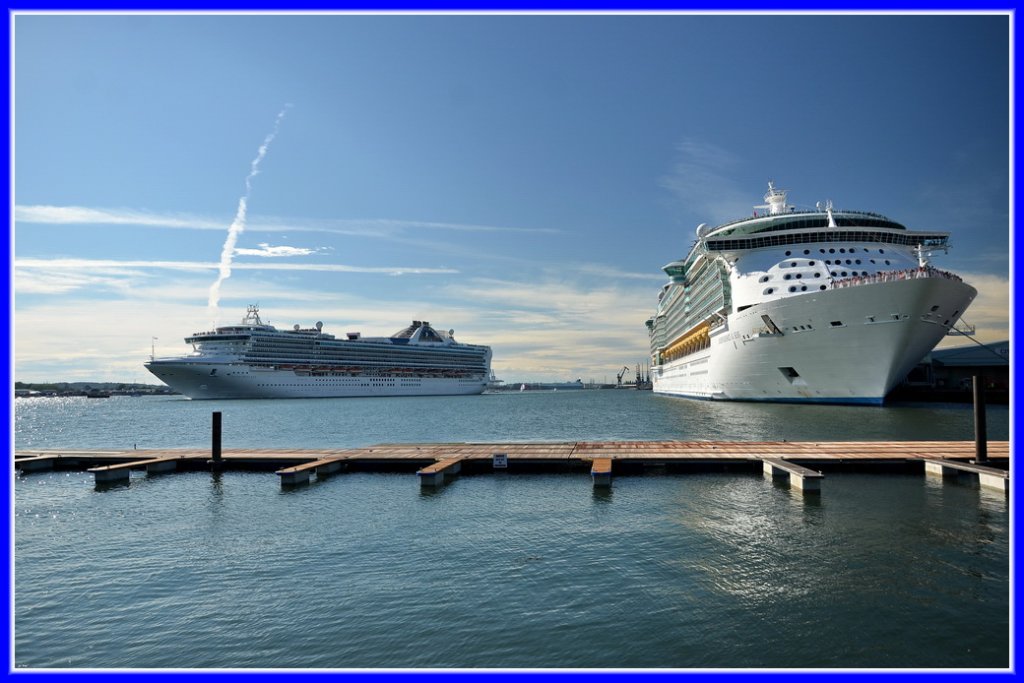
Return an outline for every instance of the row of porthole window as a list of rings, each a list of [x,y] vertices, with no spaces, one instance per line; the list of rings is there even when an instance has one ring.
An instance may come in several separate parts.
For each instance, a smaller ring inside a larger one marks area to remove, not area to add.
[[[791,286],[787,289],[791,293],[808,291],[807,285],[802,285],[798,286]],[[770,295],[775,292],[775,288],[770,287],[763,290],[763,295]],[[820,285],[818,289],[823,291],[827,289],[827,285]]]
[[[314,378],[314,382],[324,382],[337,383],[339,380],[322,378]],[[365,380],[358,378],[353,379],[344,379],[340,380],[342,383],[349,383],[365,381]],[[394,383],[394,379],[388,380],[369,380],[376,383],[385,382],[389,382]]]
[[[826,260],[825,263],[827,265],[842,265],[845,261],[837,259],[834,262],[830,260]],[[846,265],[852,265],[854,264],[859,265],[862,263],[860,259],[853,260],[852,263],[850,259],[846,259],[845,262]],[[884,265],[891,265],[890,260],[884,260]],[[871,258],[869,263],[876,264],[876,260]]]
[[[362,386],[380,385],[384,384],[384,382],[346,381],[342,381],[343,384],[354,384]],[[295,384],[281,383],[279,384],[256,384],[261,387],[266,386],[283,386],[304,387],[308,387],[309,385],[305,383]],[[337,382],[331,382],[336,384]]]
[[[853,253],[857,252],[857,248],[839,248],[838,253]],[[835,254],[838,251],[834,248],[828,248],[827,253]],[[802,254],[807,255],[811,254],[811,249],[804,249]],[[792,251],[785,251],[785,256],[792,256]],[[870,253],[870,249],[863,248],[860,250],[866,253]],[[826,249],[820,247],[819,252],[823,254],[826,252]],[[878,249],[878,253],[885,254],[884,249]]]
[[[866,276],[870,275],[868,271],[849,271],[843,270],[841,271],[829,271],[832,277]],[[803,273],[787,274],[783,276],[783,280],[802,279]],[[761,283],[769,282],[770,276],[763,276],[760,280]],[[770,294],[774,292],[774,288],[769,288],[764,291],[765,294]],[[822,273],[814,271],[813,278],[820,278]]]
[[[771,275],[767,274],[762,276],[759,280],[759,282],[763,283],[767,282],[771,279]],[[806,265],[812,267],[816,265],[816,261],[808,261]],[[791,267],[798,267],[798,262],[794,261],[788,265]],[[787,263],[780,263],[778,267],[787,267]],[[791,275],[788,274],[784,276],[784,279],[790,279]],[[797,273],[796,277],[801,277],[801,275]]]
[[[841,265],[845,262],[846,265],[861,265],[862,261],[858,259],[853,260],[849,259],[844,260],[836,259],[835,261],[828,259],[823,262],[827,265]],[[799,263],[797,261],[793,261],[788,264],[784,262],[778,264],[780,268],[790,267],[791,268],[798,267]],[[806,263],[806,266],[811,267],[815,266],[816,262],[811,260]],[[891,261],[887,259],[883,261],[886,266],[891,265]],[[764,276],[761,280],[763,282],[767,281],[768,276]],[[875,264],[877,263],[875,259],[870,259],[870,263]]]

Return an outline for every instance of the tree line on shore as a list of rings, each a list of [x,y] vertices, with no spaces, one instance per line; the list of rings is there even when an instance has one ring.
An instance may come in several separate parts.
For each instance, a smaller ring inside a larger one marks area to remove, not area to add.
[[[14,386],[15,396],[87,396],[91,394],[102,393],[109,395],[139,395],[168,394],[175,393],[168,386],[134,383],[104,382],[45,382],[41,383],[15,381]]]

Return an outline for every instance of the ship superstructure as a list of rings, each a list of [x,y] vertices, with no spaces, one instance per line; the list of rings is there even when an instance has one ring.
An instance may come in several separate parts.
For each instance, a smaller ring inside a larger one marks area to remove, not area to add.
[[[646,321],[651,343],[651,376],[654,392],[701,398],[877,404],[952,329],[978,292],[957,276],[929,265],[929,253],[948,249],[948,232],[913,231],[881,214],[834,209],[830,202],[802,212],[787,204],[787,193],[770,183],[764,205],[756,206],[753,216],[711,228],[701,223],[687,257],[662,267],[670,279],[660,290],[656,314]]]
[[[193,399],[232,398],[293,398],[371,396],[480,394],[486,388],[490,375],[491,348],[455,341],[454,331],[440,332],[425,321],[417,321],[389,337],[364,337],[358,332],[349,332],[343,340],[325,332],[321,321],[308,329],[296,324],[292,330],[280,330],[260,319],[258,306],[250,306],[239,325],[219,327],[212,331],[195,333],[184,340],[193,347],[189,355],[173,358],[153,358],[144,366],[172,388]]]

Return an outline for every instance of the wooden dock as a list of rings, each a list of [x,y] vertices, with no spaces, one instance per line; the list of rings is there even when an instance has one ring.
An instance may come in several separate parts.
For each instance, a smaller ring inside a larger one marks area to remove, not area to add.
[[[257,470],[277,473],[283,486],[307,483],[312,473],[319,477],[342,471],[396,471],[417,472],[422,486],[440,486],[459,472],[474,474],[503,470],[511,472],[591,472],[595,486],[611,486],[612,475],[640,474],[649,469],[679,472],[731,470],[745,472],[764,471],[767,476],[789,475],[792,487],[818,492],[825,471],[926,471],[945,472],[944,464],[952,471],[966,471],[981,477],[980,484],[1008,491],[1009,441],[987,441],[988,462],[974,466],[975,441],[855,441],[831,442],[624,441],[578,442],[384,444],[350,449],[224,449],[215,462],[209,449],[115,450],[28,450],[15,452],[14,467],[24,473],[54,469],[81,469],[95,473],[97,483],[128,480],[130,470],[156,472],[209,470],[214,463],[221,470]]]

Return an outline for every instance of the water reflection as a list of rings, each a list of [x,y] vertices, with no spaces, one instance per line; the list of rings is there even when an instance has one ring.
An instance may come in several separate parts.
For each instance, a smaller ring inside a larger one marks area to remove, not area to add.
[[[104,492],[119,489],[128,488],[130,485],[130,478],[125,478],[125,479],[106,481],[96,481],[94,485],[94,491],[99,492]]]
[[[927,483],[922,475],[829,474],[820,500],[795,497],[752,472],[621,477],[612,490],[586,490],[587,477],[536,474],[467,477],[452,489],[419,490],[415,476],[356,473],[285,495],[274,495],[275,478],[262,474],[196,472],[150,479],[112,495],[88,495],[92,477],[49,474],[17,481],[17,653],[21,666],[55,666],[71,657],[82,666],[341,667],[447,666],[615,666],[738,667],[991,665],[1006,660],[1008,599],[1008,504],[970,486]],[[336,589],[328,601],[314,598],[299,576],[313,576]],[[78,515],[50,515],[72,507]]]
[[[1004,514],[1008,512],[1009,506],[1009,496],[1008,492],[1000,491],[986,487],[979,486],[979,504],[984,511],[996,514]]]

